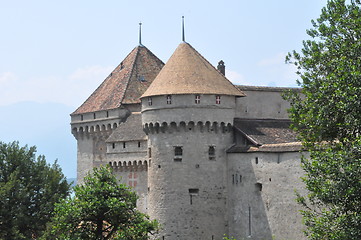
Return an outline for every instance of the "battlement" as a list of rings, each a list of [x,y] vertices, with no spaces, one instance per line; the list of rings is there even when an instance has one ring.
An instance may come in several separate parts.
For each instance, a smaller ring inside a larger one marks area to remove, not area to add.
[[[176,122],[166,123],[168,122],[158,123],[159,122],[151,123],[146,123],[143,128],[146,133],[147,134],[162,133],[185,132],[206,132],[223,133],[227,133],[232,131],[232,124],[228,123],[220,122],[222,123],[214,122],[210,122],[208,121],[204,122],[200,121],[196,123],[192,121],[186,122],[182,121],[177,123]]]
[[[115,171],[147,171],[148,169],[148,163],[146,160],[144,161],[139,160],[139,161],[117,161],[110,162],[108,163],[111,168]]]

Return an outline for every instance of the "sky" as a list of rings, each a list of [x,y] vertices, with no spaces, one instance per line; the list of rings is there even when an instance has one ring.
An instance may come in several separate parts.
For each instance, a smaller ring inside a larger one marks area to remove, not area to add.
[[[284,60],[287,53],[293,50],[299,51],[302,47],[302,40],[308,39],[306,29],[312,28],[311,19],[316,19],[320,14],[321,8],[326,5],[326,0],[260,0],[256,1],[234,0],[184,0],[180,1],[162,0],[107,0],[103,1],[87,0],[64,0],[60,1],[38,0],[0,0],[0,141],[9,142],[16,140],[23,145],[38,146],[38,153],[45,155],[50,163],[57,159],[67,177],[76,177],[76,142],[70,132],[70,113],[80,106],[105,78],[127,55],[131,50],[139,44],[139,22],[142,22],[142,43],[163,61],[167,61],[182,39],[182,16],[185,16],[185,39],[211,63],[216,66],[219,60],[224,60],[226,67],[226,75],[234,84],[245,85],[295,87],[297,77],[293,66],[285,64]]]

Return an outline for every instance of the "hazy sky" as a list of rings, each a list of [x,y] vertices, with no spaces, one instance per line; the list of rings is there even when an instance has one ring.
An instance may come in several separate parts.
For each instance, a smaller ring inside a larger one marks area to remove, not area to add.
[[[120,63],[134,47],[138,46],[138,23],[142,22],[142,43],[162,60],[166,62],[181,41],[181,16],[185,15],[185,30],[186,40],[215,66],[221,58],[225,63],[227,76],[234,84],[273,86],[296,86],[296,76],[293,67],[284,63],[284,59],[287,52],[301,49],[303,40],[307,38],[306,29],[311,28],[311,19],[315,19],[319,16],[321,8],[326,4],[326,0],[247,0],[184,0],[180,1],[140,0],[71,0],[52,1],[46,0],[0,0],[0,107],[10,107],[14,104],[29,101],[43,104],[36,116],[31,116],[34,122],[51,112],[55,120],[48,121],[63,121],[65,127],[53,124],[73,140],[62,140],[63,148],[71,148],[72,164],[69,171],[75,174],[76,144],[70,133],[69,116],[96,88],[119,62]],[[27,130],[34,128],[34,124],[28,123],[29,127],[18,132],[18,136],[12,131],[5,135],[6,130],[11,129],[17,122],[2,118],[5,113],[0,111],[0,117],[5,122],[0,128],[0,140],[9,139],[24,141],[30,145],[42,144],[31,139],[32,133],[24,140],[24,135]],[[69,112],[64,108],[60,117],[54,115],[54,106],[49,103],[56,103],[57,108],[61,108],[59,104],[68,106]],[[48,126],[46,135],[41,136],[43,141],[51,142],[57,137],[48,133],[55,130]],[[22,122],[30,120],[22,115],[20,106],[16,116],[23,116]],[[62,151],[55,157],[62,159]],[[27,117],[33,113],[28,108]],[[39,128],[39,134],[44,130]],[[47,121],[43,118],[44,125]]]

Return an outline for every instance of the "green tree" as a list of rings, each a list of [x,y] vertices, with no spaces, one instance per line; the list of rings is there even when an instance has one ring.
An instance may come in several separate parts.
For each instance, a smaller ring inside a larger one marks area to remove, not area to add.
[[[20,147],[17,141],[7,144],[0,142],[0,239],[8,240],[9,239],[15,240],[20,239],[35,239],[39,237],[46,228],[46,224],[50,221],[55,203],[69,194],[70,187],[63,175],[59,166],[55,163],[52,165],[47,164],[44,156],[35,157],[36,147]]]
[[[60,203],[56,205],[54,218],[48,232],[47,239],[71,239],[73,240],[102,239],[143,240],[148,239],[148,234],[157,229],[158,223],[154,220],[149,220],[148,216],[136,210],[136,202],[137,198],[136,194],[123,184],[120,184],[109,168],[103,167],[93,169],[93,172],[87,175],[84,180],[84,184],[76,186],[74,190],[75,195],[64,200]]]
[[[298,133],[305,147],[310,153],[309,157],[302,159],[302,165],[306,173],[304,181],[309,192],[308,196],[299,196],[299,202],[305,206],[303,213],[307,236],[311,239],[335,239],[339,240],[352,239],[361,239],[361,78],[361,5],[359,0],[329,0],[327,4],[322,10],[319,18],[312,22],[313,27],[307,31],[310,39],[303,42],[303,47],[301,53],[294,51],[288,54],[286,61],[295,65],[300,79],[298,83],[302,88],[302,94],[289,92],[285,97],[291,102],[290,116],[294,123],[293,127]]]

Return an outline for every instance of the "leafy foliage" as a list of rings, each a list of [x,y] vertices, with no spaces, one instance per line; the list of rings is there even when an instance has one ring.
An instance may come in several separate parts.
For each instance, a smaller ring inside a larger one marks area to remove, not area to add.
[[[148,234],[157,229],[158,225],[157,221],[150,221],[146,215],[136,210],[136,205],[137,195],[126,186],[119,183],[109,168],[103,167],[96,169],[85,177],[83,185],[79,185],[74,188],[75,196],[67,198],[57,205],[55,209],[55,215],[46,237],[48,239],[80,239],[84,240],[89,239],[109,239],[136,240],[148,239]]]
[[[320,16],[316,21],[312,21],[313,28],[307,31],[312,40],[303,41],[303,48],[301,53],[294,51],[288,54],[286,61],[295,64],[301,79],[298,83],[302,88],[302,95],[290,91],[285,97],[291,102],[290,116],[294,123],[293,127],[298,133],[305,147],[309,152],[311,156],[302,159],[302,165],[306,173],[304,181],[310,193],[308,196],[299,196],[299,202],[305,206],[303,213],[307,229],[306,234],[310,239],[361,239],[361,105],[361,4],[359,0],[352,0],[348,3],[344,0],[329,0],[327,6],[323,8]]]
[[[55,162],[52,166],[47,164],[44,156],[35,157],[36,147],[20,147],[18,142],[7,144],[0,142],[0,239],[31,239],[38,238],[46,228],[46,224],[50,221],[55,203],[69,194],[70,187],[63,175],[59,166]]]

